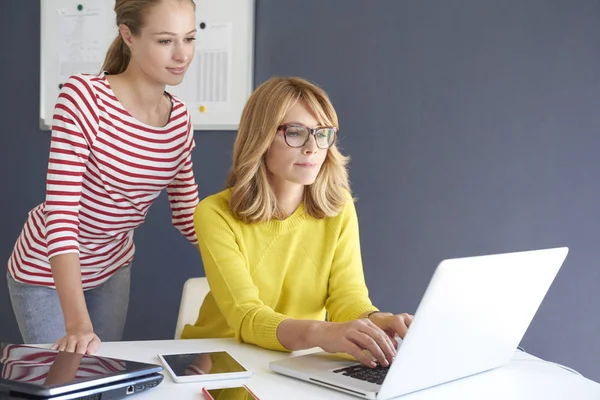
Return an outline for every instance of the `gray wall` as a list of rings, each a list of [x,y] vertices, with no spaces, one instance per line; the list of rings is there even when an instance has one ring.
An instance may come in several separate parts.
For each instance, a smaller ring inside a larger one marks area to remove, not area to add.
[[[531,353],[574,367],[592,379],[600,380],[599,305],[598,231],[600,227],[598,160],[600,117],[600,3],[594,0],[412,1],[307,0],[301,1],[257,0],[256,83],[275,75],[300,75],[320,83],[331,95],[341,120],[341,147],[352,155],[351,174],[361,226],[365,273],[375,304],[392,311],[414,311],[437,262],[444,258],[563,245],[570,246],[571,252],[521,344]],[[39,2],[1,2],[0,23],[4,46],[0,71],[3,92],[0,170],[5,189],[0,201],[3,218],[0,258],[7,259],[28,210],[43,200],[49,135],[38,130]],[[138,251],[133,272],[132,301],[124,339],[168,339],[173,334],[182,283],[190,276],[203,275],[200,257],[170,225],[167,200],[162,196],[149,213],[146,224],[136,232]],[[194,161],[201,197],[220,190],[228,168],[234,132],[198,132]],[[18,342],[19,338],[2,274],[0,285],[0,339]],[[511,315],[497,315],[510,325]]]

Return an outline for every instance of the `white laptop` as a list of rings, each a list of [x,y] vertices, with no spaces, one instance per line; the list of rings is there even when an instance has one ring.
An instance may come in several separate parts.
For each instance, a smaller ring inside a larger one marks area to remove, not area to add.
[[[287,358],[269,363],[273,371],[368,399],[388,399],[496,368],[509,362],[567,255],[568,247],[443,260],[438,266],[419,305],[410,328],[399,346],[396,358],[389,368],[380,367],[373,369],[365,367],[348,357],[321,352]]]

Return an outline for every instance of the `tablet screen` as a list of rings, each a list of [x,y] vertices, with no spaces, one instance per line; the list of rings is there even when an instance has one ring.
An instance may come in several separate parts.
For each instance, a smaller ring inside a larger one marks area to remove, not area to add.
[[[180,354],[160,354],[171,369],[175,375],[180,377],[196,375],[202,375],[246,372],[246,369],[240,364],[230,355],[224,351],[219,351],[215,352],[190,353]]]

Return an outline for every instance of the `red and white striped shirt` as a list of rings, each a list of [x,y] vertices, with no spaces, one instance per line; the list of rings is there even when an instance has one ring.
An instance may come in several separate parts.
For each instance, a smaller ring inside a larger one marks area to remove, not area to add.
[[[198,193],[192,168],[191,152],[195,145],[190,117],[184,102],[171,95],[172,107],[170,118],[166,126],[160,128],[147,125],[132,117],[119,102],[104,75],[95,76],[79,74],[73,76],[63,85],[54,110],[45,202],[31,210],[8,263],[9,272],[17,282],[55,287],[48,258],[65,253],[79,253],[83,288],[88,289],[96,287],[105,281],[121,267],[130,263],[134,255],[134,229],[142,224],[150,206],[163,189],[167,190],[171,208],[173,225],[193,244],[197,243],[193,223],[193,213],[198,201]]]

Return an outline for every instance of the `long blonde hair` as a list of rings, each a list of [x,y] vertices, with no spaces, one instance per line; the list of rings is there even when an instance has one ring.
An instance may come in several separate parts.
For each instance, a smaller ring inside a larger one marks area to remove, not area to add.
[[[304,103],[316,116],[320,124],[339,128],[337,115],[328,96],[323,89],[301,78],[293,77],[286,78],[276,77],[268,80],[259,86],[250,97],[243,110],[233,152],[233,163],[227,178],[227,187],[231,189],[230,208],[237,217],[247,223],[268,221],[272,218],[284,218],[285,214],[279,207],[273,191],[270,186],[264,156],[274,139],[278,128],[290,107],[299,101]],[[314,183],[304,190],[304,206],[307,213],[316,218],[335,216],[340,212],[346,202],[351,201],[347,167],[348,157],[343,156],[335,144],[327,151],[326,158]]]
[[[133,35],[138,35],[143,27],[143,18],[146,12],[151,8],[159,4],[162,0],[116,0],[114,8],[116,16],[116,23],[117,27],[122,24],[127,26]],[[131,57],[131,52],[119,33],[107,51],[101,71],[105,71],[110,74],[118,74],[124,72],[129,64]],[[185,0],[192,3],[195,10],[195,4],[193,0]]]

